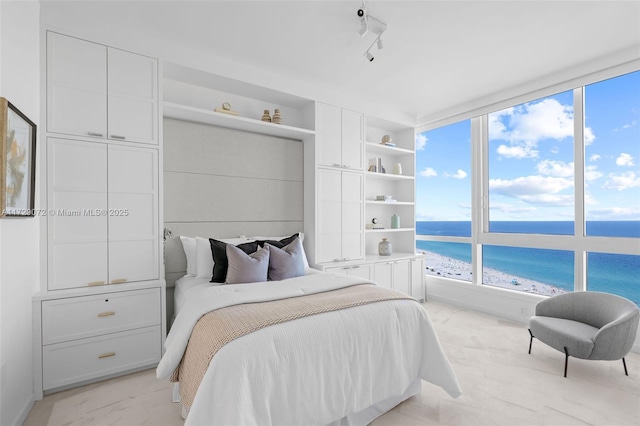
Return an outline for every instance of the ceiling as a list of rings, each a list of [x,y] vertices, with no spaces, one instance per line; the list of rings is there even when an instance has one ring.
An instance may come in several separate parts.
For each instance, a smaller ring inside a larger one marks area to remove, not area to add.
[[[387,23],[383,50],[372,49],[375,60],[369,63],[363,55],[376,36],[370,33],[362,37],[358,34],[360,22],[356,12],[362,1],[77,1],[63,2],[48,0],[43,2],[42,10],[67,15],[89,27],[106,26],[111,29],[138,33],[150,39],[183,45],[210,55],[307,84],[320,92],[324,90],[387,106],[415,117],[419,123],[444,111],[464,110],[465,106],[495,98],[496,94],[516,93],[528,83],[556,75],[565,75],[567,70],[594,71],[593,67],[610,65],[611,61],[626,61],[640,58],[640,1],[365,1],[367,13]]]

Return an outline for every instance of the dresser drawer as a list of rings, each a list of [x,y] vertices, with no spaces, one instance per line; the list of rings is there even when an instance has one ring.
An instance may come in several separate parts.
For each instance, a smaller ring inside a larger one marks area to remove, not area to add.
[[[151,326],[160,324],[161,308],[160,288],[143,290],[128,291],[92,296],[73,297],[65,299],[42,301],[42,316],[43,344],[46,345],[122,331]]]
[[[154,326],[140,329],[62,343],[43,346],[43,389],[47,390],[87,380],[136,368],[157,364],[161,356],[161,334],[160,326]]]

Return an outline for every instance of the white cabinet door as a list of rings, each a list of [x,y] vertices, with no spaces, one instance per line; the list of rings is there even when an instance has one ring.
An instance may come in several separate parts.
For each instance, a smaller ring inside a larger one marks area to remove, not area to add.
[[[159,279],[158,192],[158,150],[49,138],[48,143],[48,212],[49,276],[48,289],[53,290],[123,282]]]
[[[107,217],[105,213],[107,209],[107,148],[105,144],[74,141],[49,137],[48,142],[48,271],[48,290],[54,290],[106,283],[108,279],[107,268]]]
[[[318,263],[330,262],[340,260],[347,260],[362,259],[364,255],[363,228],[362,224],[363,218],[363,173],[346,172],[328,169],[318,169],[318,176],[317,194],[318,202],[318,221],[317,225],[318,233]]]
[[[342,259],[342,221],[341,206],[342,202],[341,193],[341,172],[337,170],[318,169],[317,194],[318,209],[317,220],[317,241],[318,263],[330,262]]]
[[[411,266],[411,296],[419,300],[425,300],[424,284],[425,278],[425,261],[423,257],[412,259]]]
[[[342,233],[341,237],[342,247],[342,258],[347,260],[360,259],[364,257],[363,210],[363,173],[342,172],[341,177],[341,211]]]
[[[411,293],[411,286],[410,263],[409,259],[395,261],[392,266],[393,272],[393,289],[400,292],[410,295]]]
[[[358,265],[354,265],[350,267],[348,274],[352,276],[356,276],[368,280],[372,280],[373,278],[372,264],[362,264]]]
[[[363,170],[364,127],[364,118],[363,114],[348,110],[342,108],[341,117],[341,121],[342,159],[341,164],[352,169]]]
[[[85,136],[106,137],[107,129],[107,51],[105,46],[51,32],[49,32],[47,38],[47,131],[52,132]]]
[[[329,166],[344,167],[357,170],[363,170],[364,126],[364,114],[321,103],[317,103],[317,114],[316,139],[318,160],[316,164]]]
[[[110,145],[109,150],[108,194],[109,200],[109,283],[117,283],[158,279],[159,274],[158,233],[158,155],[155,149],[136,148]]]
[[[317,103],[317,114],[316,137],[317,153],[318,157],[317,164],[319,165],[338,166],[342,165],[341,116],[341,108],[331,105],[321,103]]]
[[[381,286],[389,289],[393,289],[393,273],[392,262],[385,262],[381,263],[374,263],[374,279],[377,284]]]
[[[155,59],[108,47],[108,137],[111,139],[154,144],[157,142],[157,63]]]

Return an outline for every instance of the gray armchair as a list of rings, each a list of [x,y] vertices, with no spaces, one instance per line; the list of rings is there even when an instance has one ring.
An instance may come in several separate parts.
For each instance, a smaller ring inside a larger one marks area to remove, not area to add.
[[[529,321],[530,344],[529,355],[534,337],[565,354],[564,378],[567,376],[568,357],[572,356],[577,358],[593,360],[617,360],[622,359],[625,372],[628,375],[625,359],[632,347],[636,337],[640,315],[640,311],[634,303],[622,297],[607,293],[584,291],[557,295],[537,303],[535,315]]]

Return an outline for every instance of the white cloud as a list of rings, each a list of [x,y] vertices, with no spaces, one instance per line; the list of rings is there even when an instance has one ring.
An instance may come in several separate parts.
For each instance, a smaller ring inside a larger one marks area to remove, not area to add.
[[[420,133],[416,135],[415,142],[415,147],[416,151],[424,150],[425,147],[428,140],[424,133]]]
[[[447,177],[458,179],[463,179],[467,177],[467,173],[464,171],[460,169],[454,174],[445,173],[444,176]]]
[[[534,204],[543,204],[547,205],[551,204],[564,206],[573,202],[573,195],[563,195],[558,194],[565,189],[573,187],[573,179],[561,177],[541,176],[528,176],[509,180],[494,179],[489,181],[489,187],[494,193],[518,199],[527,203]]]
[[[500,203],[492,203],[489,207],[490,210],[494,210],[513,215],[524,214],[533,212],[537,210],[535,207],[527,206],[515,206],[510,204]]]
[[[590,162],[594,162],[602,158],[601,157],[599,154],[594,154],[590,156],[589,160]]]
[[[602,177],[603,175],[604,174],[599,171],[598,172],[597,166],[592,165],[590,166],[586,166],[585,171],[584,178],[585,176],[585,181],[590,182],[594,181]]]
[[[428,167],[426,168],[420,172],[420,175],[424,177],[433,177],[437,176],[437,172],[432,168],[430,167]]]
[[[609,174],[608,179],[603,186],[603,188],[621,191],[627,189],[635,187],[640,187],[640,177],[636,177],[635,173],[632,171],[621,174],[615,174],[613,173]]]
[[[627,219],[634,220],[638,220],[640,217],[640,208],[631,208],[611,207],[608,208],[589,210],[586,211],[587,220],[623,220]]]
[[[573,177],[574,173],[574,162],[566,163],[562,161],[544,160],[539,162],[536,167],[538,172],[543,175],[551,176],[556,177]]]
[[[626,124],[619,128],[615,128],[614,131],[617,132],[628,129],[629,128],[635,127],[638,123],[637,119],[630,122],[632,123],[630,123]]]
[[[629,154],[625,153],[621,153],[619,157],[616,160],[616,165],[626,167],[634,166],[635,165],[633,159],[633,157]]]
[[[555,146],[551,148],[550,151],[553,154],[557,154],[561,151],[560,150],[558,146]]]
[[[538,155],[538,151],[534,150],[529,146],[512,146],[500,145],[497,150],[497,153],[505,157],[510,158],[519,158],[517,159],[526,158],[536,158]]]
[[[535,103],[529,103],[503,110],[489,115],[489,139],[494,140],[504,140],[510,142],[511,150],[504,145],[500,147],[498,153],[502,155],[519,158],[536,157],[537,153],[536,149],[539,141],[546,139],[554,139],[559,141],[569,138],[573,139],[574,133],[574,113],[572,105],[564,105],[552,98],[546,98]],[[585,144],[590,144],[595,140],[595,136],[591,128],[586,127],[584,131]],[[512,148],[520,147],[525,149],[519,153],[529,155],[518,155],[518,151]]]
[[[573,195],[542,194],[537,195],[524,195],[518,198],[524,201],[533,204],[543,205],[564,206],[569,206],[573,205],[573,201],[574,199]]]

